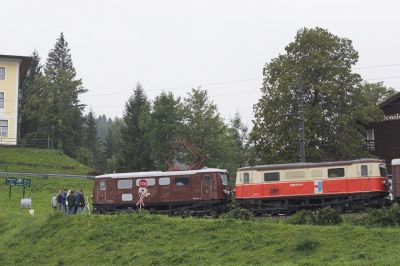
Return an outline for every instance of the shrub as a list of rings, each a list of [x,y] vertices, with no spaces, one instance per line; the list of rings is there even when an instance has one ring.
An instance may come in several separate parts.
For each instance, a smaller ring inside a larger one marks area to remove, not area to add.
[[[250,220],[253,216],[252,212],[246,209],[240,208],[235,208],[233,209],[227,213],[226,213],[224,217],[229,218],[239,219],[244,220]]]
[[[368,226],[396,226],[400,225],[400,208],[397,207],[395,208],[372,209],[371,209],[364,215],[359,218],[354,220],[352,223],[354,224]]]
[[[287,219],[287,223],[292,224],[310,224],[310,211],[304,210],[300,210],[291,216]]]
[[[308,210],[301,210],[297,212],[292,216],[287,219],[287,223],[294,224],[301,224],[324,225],[334,225],[339,224],[343,221],[339,211],[331,208],[325,208],[323,209],[319,209],[312,211]]]
[[[323,208],[325,209],[321,209],[315,210],[312,214],[311,218],[312,220],[312,224],[317,225],[333,225],[340,224],[343,220],[338,210],[330,208]]]

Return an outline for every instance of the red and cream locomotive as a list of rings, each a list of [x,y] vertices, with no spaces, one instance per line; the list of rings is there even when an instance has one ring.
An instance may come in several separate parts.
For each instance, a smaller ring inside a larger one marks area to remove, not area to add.
[[[343,209],[363,209],[367,207],[379,207],[384,205],[388,194],[386,169],[383,161],[376,159],[361,159],[359,160],[343,161],[316,163],[299,163],[268,165],[249,166],[238,169],[236,181],[236,199],[242,206],[250,209],[255,213],[290,213],[298,209],[307,208],[335,207]]]

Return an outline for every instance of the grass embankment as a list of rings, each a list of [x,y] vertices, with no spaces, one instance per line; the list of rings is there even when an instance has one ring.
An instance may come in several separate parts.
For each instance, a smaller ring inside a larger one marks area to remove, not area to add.
[[[7,265],[173,265],[179,264],[198,265],[373,265],[398,265],[400,260],[398,253],[400,246],[400,233],[399,229],[365,228],[345,225],[320,227],[316,226],[289,225],[269,220],[243,221],[228,219],[202,219],[173,217],[150,215],[87,215],[70,217],[56,214],[43,219],[24,217],[17,219],[11,224],[1,224],[0,263]]]
[[[48,173],[57,173],[80,174],[86,174],[92,170],[90,168],[78,162],[63,154],[62,152],[53,150],[45,149],[24,148],[16,147],[4,147],[0,147],[0,171],[18,171],[25,172]]]
[[[27,189],[27,196],[32,197],[35,214],[32,218],[25,209],[21,215],[18,207],[22,188],[13,187],[12,198],[8,200],[8,188],[5,184],[4,178],[0,178],[0,265],[178,265],[362,265],[399,265],[400,228],[368,228],[346,224],[333,226],[289,225],[278,219],[258,219],[247,221],[228,219],[202,219],[161,216],[143,214],[127,215],[91,215],[67,216],[53,212],[50,206],[51,194],[61,187],[76,189],[84,188],[87,194],[91,195],[92,180],[88,180],[42,177],[32,177],[32,187]]]

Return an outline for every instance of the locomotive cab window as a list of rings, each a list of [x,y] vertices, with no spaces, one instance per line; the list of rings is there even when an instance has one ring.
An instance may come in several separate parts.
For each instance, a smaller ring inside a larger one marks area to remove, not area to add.
[[[118,180],[117,187],[119,189],[128,189],[132,188],[132,180],[128,179],[129,180]]]
[[[380,166],[379,164],[380,176],[382,177],[386,177],[387,176],[387,172],[385,166],[381,164]]]
[[[176,186],[184,186],[189,185],[189,178],[187,177],[176,177],[174,181]]]
[[[345,173],[344,168],[330,168],[332,169],[328,169],[328,176],[329,178],[344,177],[345,175]]]
[[[264,173],[264,180],[265,182],[278,181],[280,180],[280,173],[278,172],[273,172],[269,173]]]
[[[250,179],[249,174],[250,173],[243,173],[243,182],[244,184],[248,184],[250,180],[248,179]]]
[[[228,185],[228,181],[227,176],[226,174],[220,174],[220,177],[222,185],[226,185],[224,186]]]
[[[102,180],[101,182],[100,180],[99,189],[102,190],[106,190],[107,185],[106,182],[107,181]]]
[[[368,165],[361,165],[361,176],[368,176]]]

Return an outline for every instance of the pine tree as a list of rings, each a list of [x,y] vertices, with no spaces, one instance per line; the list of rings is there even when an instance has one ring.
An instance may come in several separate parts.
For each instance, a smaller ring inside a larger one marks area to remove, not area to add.
[[[124,123],[122,130],[122,144],[123,142],[122,152],[119,158],[119,170],[130,171],[140,171],[153,170],[153,166],[149,141],[145,136],[145,129],[150,118],[150,104],[140,83],[137,83],[134,93],[129,99],[126,105],[123,119]]]
[[[150,116],[150,121],[148,129],[146,131],[146,135],[150,141],[153,161],[157,170],[166,170],[165,159],[170,159],[171,154],[171,150],[178,137],[179,126],[181,122],[181,111],[180,98],[175,99],[174,95],[171,92],[167,93],[163,92],[155,98]]]
[[[32,55],[32,61],[26,78],[21,88],[20,95],[21,99],[20,104],[21,119],[20,130],[20,137],[23,139],[35,138],[33,139],[46,139],[50,132],[48,128],[44,127],[42,122],[44,117],[47,115],[42,108],[45,103],[46,96],[44,95],[43,88],[43,79],[42,66],[40,63],[40,57],[37,51],[35,50]]]
[[[74,69],[68,44],[65,40],[62,32],[53,49],[49,53],[45,68],[46,82],[46,89],[48,105],[46,106],[48,114],[47,121],[48,126],[52,128],[53,141],[56,148],[62,150],[67,154],[73,156],[77,156],[77,151],[82,144],[83,127],[84,121],[82,112],[84,107],[79,100],[79,95],[87,91],[82,87],[82,81],[76,78],[76,73]]]

